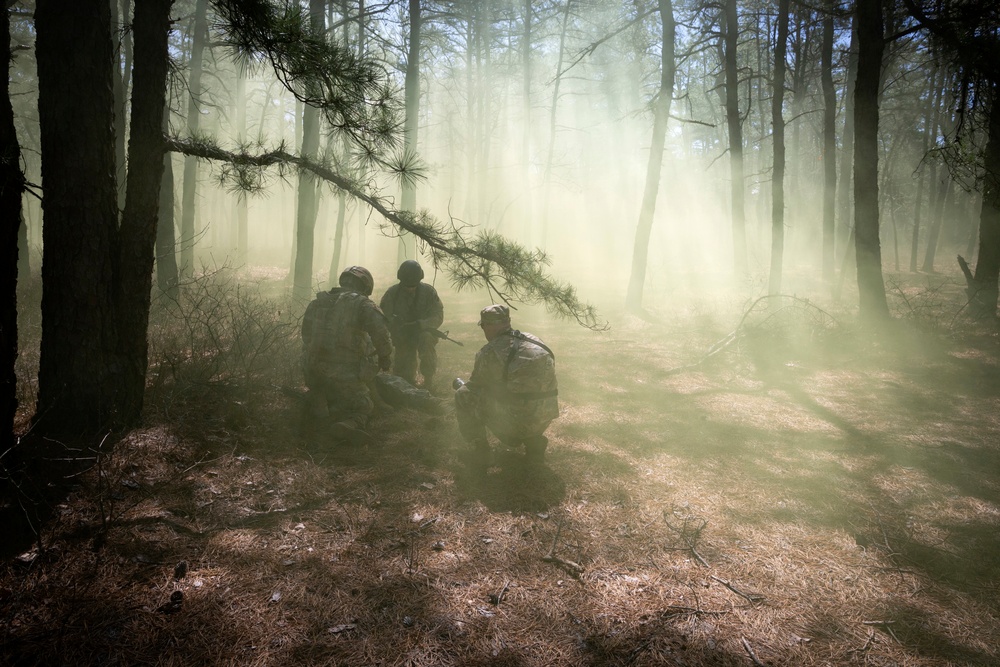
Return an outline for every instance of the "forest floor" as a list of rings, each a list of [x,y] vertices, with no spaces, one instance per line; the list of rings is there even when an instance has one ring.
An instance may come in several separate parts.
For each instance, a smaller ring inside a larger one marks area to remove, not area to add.
[[[298,383],[295,335],[275,324],[285,343],[258,349],[242,376],[184,378],[183,335],[156,343],[145,427],[131,433],[77,488],[46,531],[42,547],[0,567],[0,663],[14,665],[783,665],[997,665],[1000,661],[1000,344],[996,327],[963,320],[960,279],[917,277],[891,286],[895,331],[877,338],[835,307],[788,298],[757,303],[704,299],[672,303],[657,323],[604,310],[612,326],[599,334],[526,308],[515,313],[514,326],[539,335],[556,352],[562,414],[552,425],[545,466],[527,469],[516,452],[500,452],[485,481],[466,474],[455,421],[398,409],[374,421],[375,445],[365,448],[308,444],[298,433],[296,401],[275,387]],[[447,326],[464,347],[441,342],[440,394],[454,376],[467,376],[483,336],[474,323],[486,296],[447,294]]]

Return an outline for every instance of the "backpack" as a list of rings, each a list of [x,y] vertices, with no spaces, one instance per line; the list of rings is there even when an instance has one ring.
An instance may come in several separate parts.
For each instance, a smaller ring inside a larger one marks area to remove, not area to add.
[[[509,334],[513,340],[504,368],[502,379],[507,396],[512,400],[528,401],[552,398],[558,396],[554,352],[537,338],[512,329]]]

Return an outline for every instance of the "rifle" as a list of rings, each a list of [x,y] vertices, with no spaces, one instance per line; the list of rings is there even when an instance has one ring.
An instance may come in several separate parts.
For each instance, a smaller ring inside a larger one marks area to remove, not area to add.
[[[392,317],[394,324],[401,330],[405,331],[409,327],[414,327],[419,331],[428,333],[440,339],[447,340],[460,346],[464,346],[464,343],[451,338],[450,339],[448,331],[443,332],[437,329],[428,328],[424,328],[420,326],[418,321],[402,323],[398,315],[394,314]]]
[[[465,344],[449,337],[449,331],[442,332],[436,329],[422,329],[422,331],[426,332],[440,339],[447,340],[461,346]]]

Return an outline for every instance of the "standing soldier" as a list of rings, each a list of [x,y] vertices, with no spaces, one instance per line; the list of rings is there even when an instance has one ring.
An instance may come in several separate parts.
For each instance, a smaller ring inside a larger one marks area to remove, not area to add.
[[[413,260],[405,260],[398,269],[397,276],[399,283],[390,287],[381,298],[380,305],[388,320],[395,350],[393,373],[415,386],[419,354],[419,369],[423,379],[423,388],[430,389],[437,366],[436,337],[428,331],[438,330],[444,320],[443,305],[434,287],[422,281],[424,272],[419,263]]]
[[[391,364],[392,343],[384,316],[377,305],[370,299],[374,285],[372,274],[362,266],[350,266],[341,273],[338,287],[319,293],[306,309],[301,332],[303,343],[303,367],[306,385],[309,389],[307,401],[307,415],[309,430],[320,436],[326,433],[338,440],[346,440],[353,444],[368,444],[372,438],[365,430],[374,405],[368,388],[378,370],[388,370]]]
[[[472,447],[472,468],[476,473],[483,474],[491,463],[491,453],[486,429],[510,448],[524,444],[526,461],[534,466],[542,463],[548,441],[544,433],[551,421],[559,416],[554,354],[537,336],[511,329],[509,310],[506,306],[494,304],[482,310],[479,324],[488,342],[476,355],[474,369],[468,383],[456,380],[455,404],[459,428],[463,437]]]

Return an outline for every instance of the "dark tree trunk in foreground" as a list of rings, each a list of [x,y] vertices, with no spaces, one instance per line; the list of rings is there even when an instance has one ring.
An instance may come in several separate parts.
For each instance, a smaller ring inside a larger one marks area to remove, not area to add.
[[[173,0],[144,0],[136,4],[133,29],[135,38],[135,57],[128,162],[131,166],[127,174],[126,204],[121,226],[117,299],[118,329],[125,374],[122,389],[121,419],[124,426],[138,423],[142,408],[148,357],[147,332],[161,181],[165,154],[164,137],[161,129],[165,103],[166,78],[169,66],[167,40],[170,24],[169,14]]]
[[[631,274],[626,297],[626,308],[632,312],[641,310],[650,236],[660,182],[666,131],[670,113],[675,77],[674,47],[676,26],[673,14],[672,0],[659,0],[662,30],[661,65],[661,85],[655,101],[653,129],[643,198],[635,238]]]
[[[781,287],[784,241],[784,210],[785,206],[784,189],[785,161],[785,124],[783,118],[784,86],[786,65],[785,61],[788,37],[789,10],[790,0],[778,0],[777,36],[774,54],[775,63],[772,96],[772,131],[773,153],[772,188],[772,235],[769,286],[768,292],[772,295],[780,293]]]
[[[7,248],[0,263],[0,291],[3,295],[4,306],[0,315],[0,359],[2,371],[0,404],[2,404],[2,424],[0,428],[0,455],[8,451],[15,443],[13,424],[18,405],[16,391],[15,363],[18,355],[17,296],[19,234],[23,226],[21,209],[24,178],[20,166],[20,150],[14,124],[14,117],[9,95],[9,77],[6,66],[0,96],[0,218],[3,222],[3,241],[0,246]],[[5,63],[10,63],[10,15],[5,10],[0,19],[4,43]]]
[[[881,0],[857,0],[857,23],[859,50],[858,71],[855,89],[855,150],[854,163],[855,225],[855,243],[861,318],[870,321],[884,320],[889,316],[882,271],[879,234],[878,139],[880,77],[883,49],[883,23]]]
[[[117,357],[118,342],[115,322],[114,265],[118,248],[112,86],[110,12],[108,0],[80,0],[68,4],[59,0],[38,0],[35,13],[37,35],[36,50],[39,85],[38,102],[44,195],[42,328],[36,432],[49,436],[95,435],[115,424],[122,368]]]
[[[835,238],[835,215],[837,180],[836,147],[836,94],[833,80],[834,12],[835,5],[832,0],[827,4],[827,12],[823,20],[821,76],[824,103],[823,116],[823,155],[824,177],[822,234],[822,278],[828,283],[832,283],[834,276]]]
[[[1000,277],[1000,83],[993,83],[990,92],[990,109],[988,125],[988,140],[984,155],[984,183],[979,228],[979,248],[974,277],[970,272],[963,258],[958,258],[967,279],[967,289],[973,317],[996,317],[998,298],[998,281]]]
[[[725,0],[724,57],[726,110],[730,155],[731,187],[731,207],[734,262],[734,267],[737,278],[744,278],[748,275],[744,195],[744,168],[741,117],[738,104],[738,82],[739,78],[737,56],[739,26],[736,0]]]

